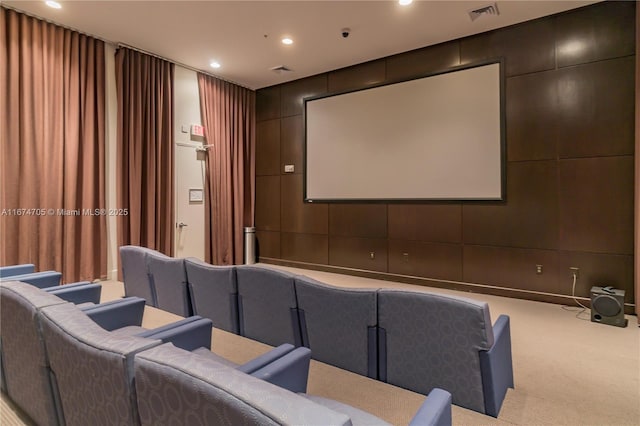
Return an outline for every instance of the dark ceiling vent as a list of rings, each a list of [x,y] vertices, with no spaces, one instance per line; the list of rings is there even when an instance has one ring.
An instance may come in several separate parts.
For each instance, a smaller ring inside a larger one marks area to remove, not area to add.
[[[277,66],[270,69],[272,71],[280,74],[281,73],[291,72],[293,70],[284,65],[279,65],[281,66]]]
[[[500,13],[497,6],[497,3],[491,3],[473,10],[469,11],[469,14],[471,21],[474,21],[481,16],[486,15],[491,15],[498,16]]]

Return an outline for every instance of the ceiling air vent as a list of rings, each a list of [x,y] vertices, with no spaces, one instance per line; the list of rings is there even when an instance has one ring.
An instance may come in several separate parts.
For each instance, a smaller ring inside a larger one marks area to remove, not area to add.
[[[272,68],[270,68],[270,70],[279,74],[284,73],[290,72],[293,70],[284,65],[280,65]]]
[[[491,15],[498,16],[500,13],[497,6],[497,3],[491,3],[475,9],[468,12],[470,17],[471,21],[474,21],[481,16],[486,15]]]

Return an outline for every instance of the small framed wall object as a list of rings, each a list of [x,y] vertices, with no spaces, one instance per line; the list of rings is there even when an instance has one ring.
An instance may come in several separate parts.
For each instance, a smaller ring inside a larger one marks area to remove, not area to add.
[[[189,203],[202,203],[203,201],[203,189],[195,188],[190,188],[189,191]]]

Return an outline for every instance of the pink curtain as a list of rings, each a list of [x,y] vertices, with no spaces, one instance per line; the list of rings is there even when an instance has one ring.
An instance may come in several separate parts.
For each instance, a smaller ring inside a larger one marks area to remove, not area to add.
[[[0,7],[0,184],[1,188],[0,261],[2,265],[34,263],[38,270],[56,270],[63,273],[63,282],[68,282],[106,277],[106,254],[105,177],[105,103],[104,42]]]
[[[208,263],[223,265],[243,263],[243,228],[254,224],[255,174],[255,92],[204,74],[198,74],[201,113],[207,144],[212,145],[209,149],[206,161],[205,198],[205,259]]]
[[[130,49],[120,48],[116,53],[116,71],[118,118],[117,141],[117,202],[120,209],[126,209],[127,215],[118,215],[118,245],[137,245],[151,248],[173,256],[174,215],[173,172],[173,86],[174,64]]]
[[[638,325],[640,322],[640,7],[636,3],[636,76],[635,80],[636,98],[635,112],[636,112],[635,128],[636,132],[635,139],[635,233],[635,312],[637,316]]]

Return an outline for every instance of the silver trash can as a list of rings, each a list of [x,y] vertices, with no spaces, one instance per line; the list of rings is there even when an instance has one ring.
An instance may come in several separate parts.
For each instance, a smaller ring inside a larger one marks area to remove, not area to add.
[[[256,263],[256,248],[255,227],[244,227],[244,264],[251,265]]]

